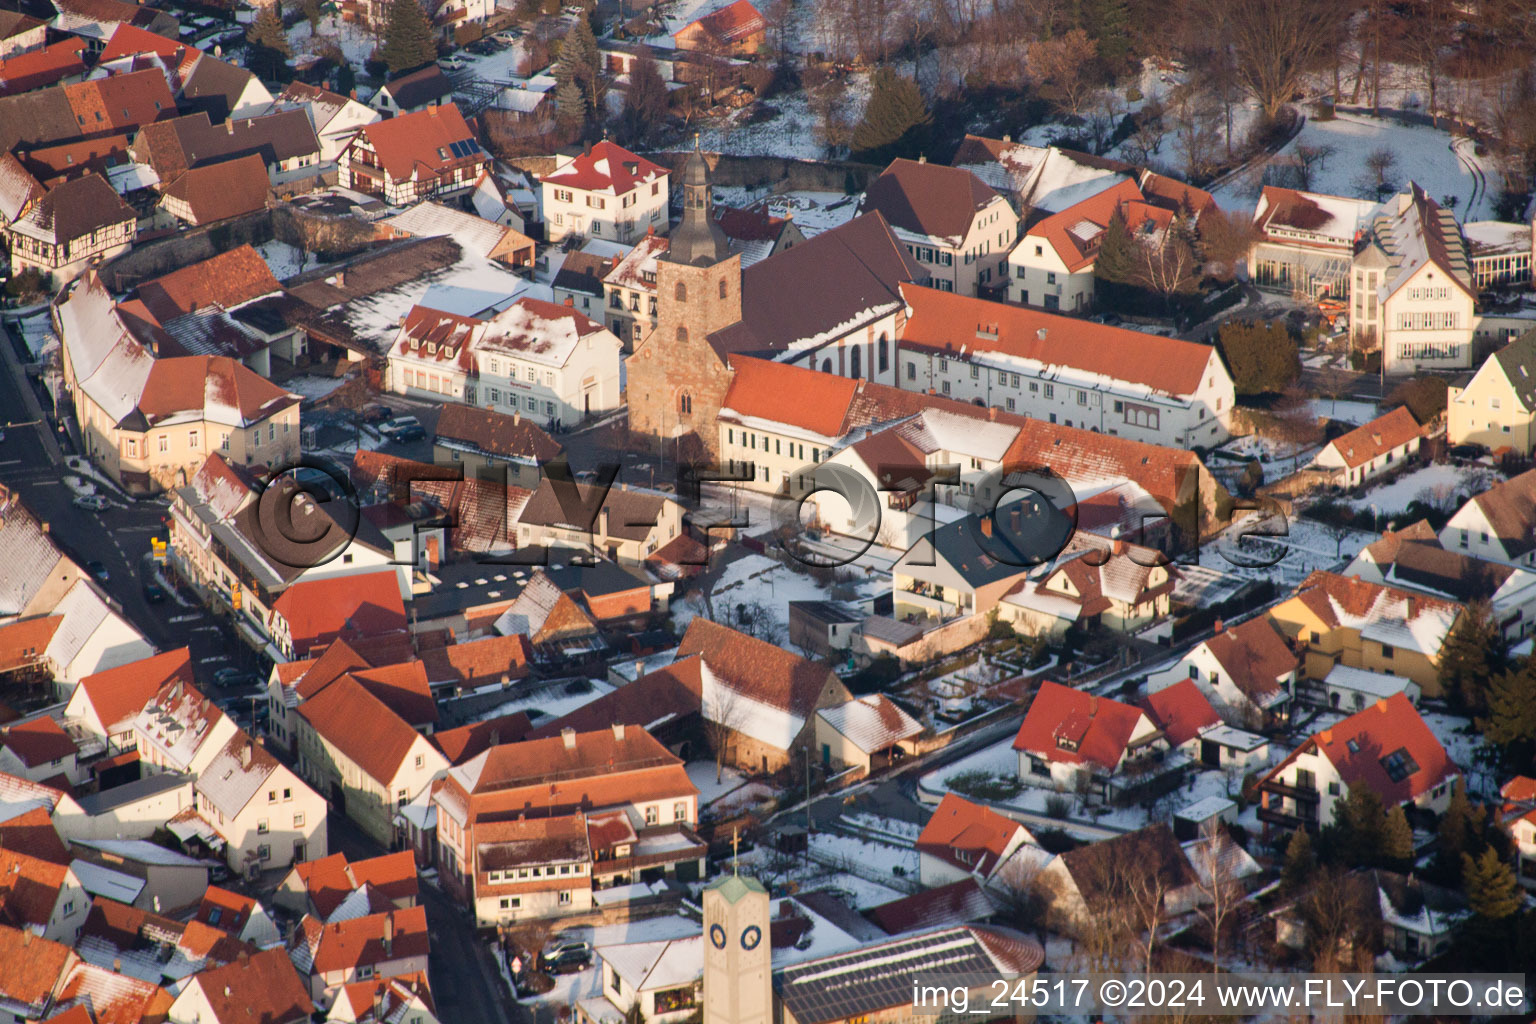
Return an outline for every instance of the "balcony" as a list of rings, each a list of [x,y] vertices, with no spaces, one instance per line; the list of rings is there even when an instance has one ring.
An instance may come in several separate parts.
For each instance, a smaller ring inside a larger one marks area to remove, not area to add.
[[[968,609],[959,603],[945,599],[943,589],[915,581],[908,586],[893,590],[895,618],[904,619],[909,615],[946,620],[968,614]]]
[[[1260,785],[1260,789],[1265,792],[1288,797],[1301,802],[1316,804],[1320,802],[1320,793],[1314,788],[1302,788],[1275,781],[1266,781]]]
[[[1306,817],[1288,813],[1261,805],[1257,810],[1257,817],[1262,822],[1279,826],[1292,830],[1303,828],[1315,832],[1319,827],[1319,820],[1315,817]]]

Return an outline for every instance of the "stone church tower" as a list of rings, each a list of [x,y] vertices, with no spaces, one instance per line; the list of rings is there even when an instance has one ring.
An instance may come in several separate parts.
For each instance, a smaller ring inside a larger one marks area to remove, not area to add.
[[[741,320],[741,254],[729,252],[727,240],[712,215],[712,196],[706,161],[697,148],[687,159],[682,175],[683,213],[680,225],[671,232],[668,251],[657,260],[657,325],[627,360],[627,398],[630,434],[637,444],[696,436],[698,440],[678,447],[685,459],[699,444],[711,457],[718,453],[719,438],[715,421],[733,373],[707,339],[710,334]]]
[[[769,935],[770,903],[768,891],[755,879],[732,874],[713,883],[703,891],[703,916],[705,951],[702,1024],[770,1024],[772,1018],[771,943]]]

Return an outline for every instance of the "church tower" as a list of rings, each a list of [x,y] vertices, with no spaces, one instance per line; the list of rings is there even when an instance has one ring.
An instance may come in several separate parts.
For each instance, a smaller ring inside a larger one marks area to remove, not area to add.
[[[703,891],[703,915],[705,954],[703,985],[703,1024],[770,1024],[772,1016],[771,956],[769,894],[762,884],[752,878],[733,874],[711,884]]]
[[[713,217],[708,165],[696,145],[682,169],[683,214],[680,224],[670,232],[668,250],[657,261],[657,317],[655,329],[639,343],[627,363],[629,423],[631,433],[649,438],[676,438],[695,433],[707,453],[718,451],[716,417],[730,383],[731,370],[707,340],[709,335],[741,321],[741,256],[731,252],[723,232]]]

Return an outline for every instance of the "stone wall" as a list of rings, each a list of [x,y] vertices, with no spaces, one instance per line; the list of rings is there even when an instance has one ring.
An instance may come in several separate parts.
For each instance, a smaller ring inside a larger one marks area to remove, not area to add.
[[[162,276],[244,244],[260,245],[272,239],[273,233],[271,210],[261,210],[237,218],[197,227],[135,247],[123,255],[102,266],[99,272],[105,286],[114,293],[126,291],[145,281]]]

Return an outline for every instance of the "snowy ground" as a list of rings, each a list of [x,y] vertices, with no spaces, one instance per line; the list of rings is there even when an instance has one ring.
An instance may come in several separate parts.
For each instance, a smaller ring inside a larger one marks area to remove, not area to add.
[[[818,122],[808,92],[801,90],[793,93],[776,95],[764,103],[778,112],[773,117],[748,123],[749,118],[762,118],[763,105],[750,106],[699,126],[700,141],[704,149],[742,156],[767,156],[818,161],[829,156],[828,149],[818,131]],[[869,94],[869,76],[861,73],[848,76],[846,95],[838,99],[838,106],[850,112],[862,111]]]
[[[302,396],[305,400],[314,401],[324,398],[346,383],[348,377],[330,377],[300,376],[287,379],[282,386],[285,390]]]
[[[1388,182],[1399,189],[1412,180],[1438,201],[1455,196],[1454,212],[1459,221],[1492,219],[1494,196],[1485,184],[1485,176],[1494,177],[1492,170],[1485,170],[1469,145],[1457,143],[1448,131],[1425,127],[1402,125],[1392,120],[1344,111],[1331,121],[1308,120],[1296,139],[1279,152],[1278,162],[1294,156],[1297,146],[1331,147],[1332,152],[1314,172],[1310,190],[1326,194],[1371,198],[1375,195],[1373,184],[1362,179],[1367,156],[1380,148],[1393,152],[1396,161]],[[1250,211],[1258,193],[1256,176],[1243,175],[1217,186],[1212,192],[1223,208]]]
[[[801,232],[808,238],[844,223],[856,216],[862,194],[851,195],[841,192],[799,190],[773,194],[767,189],[732,186],[714,188],[716,200],[723,205],[745,207],[764,201],[771,215],[792,218]]]
[[[699,935],[699,922],[680,916],[667,916],[633,920],[613,925],[595,926],[578,926],[562,930],[551,942],[587,941],[595,948],[611,945],[677,939]],[[522,999],[523,1004],[537,1004],[547,1007],[567,1007],[582,999],[602,995],[600,961],[594,956],[593,966],[574,974],[554,976],[555,987],[547,993]]]
[[[319,265],[312,260],[308,265],[304,264],[304,254],[292,245],[274,239],[255,247],[274,275],[280,282],[296,275],[307,269],[313,269]]]
[[[564,686],[553,687],[530,696],[512,699],[476,716],[476,721],[483,721],[522,711],[527,712],[534,723],[561,717],[614,690],[612,685],[599,680],[589,680],[591,689],[586,692],[573,694],[565,692]]]
[[[1450,511],[1459,506],[1461,498],[1481,493],[1499,479],[1491,470],[1483,467],[1434,464],[1398,476],[1356,498],[1349,499],[1348,505],[1360,511],[1373,507],[1383,516],[1401,513],[1413,500],[1420,500],[1441,510]]]
[[[360,68],[372,54],[376,45],[375,35],[360,23],[343,20],[338,14],[320,18],[318,34],[313,32],[308,20],[301,20],[288,30],[289,43],[295,54],[317,52],[328,43],[335,42],[351,64]]]
[[[864,877],[875,875],[897,878],[917,878],[918,856],[914,847],[826,832],[818,832],[810,838],[812,856],[851,873],[857,871]]]
[[[1342,399],[1318,398],[1310,401],[1309,405],[1313,415],[1355,425],[1367,423],[1378,415],[1376,404],[1368,401]]]
[[[1250,525],[1245,521],[1254,517],[1240,514],[1238,522],[1250,533],[1244,538],[1231,528],[1213,543],[1201,547],[1200,564],[1212,566],[1230,574],[1255,579],[1271,578],[1282,588],[1295,587],[1314,570],[1334,570],[1347,563],[1365,546],[1377,539],[1377,535],[1367,531],[1336,529],[1298,515],[1285,520],[1270,519],[1265,526]]]
[[[737,605],[762,609],[771,619],[758,634],[775,638],[780,644],[788,640],[788,602],[798,600],[829,600],[833,595],[808,574],[796,573],[784,564],[765,555],[752,554],[731,563],[723,572],[710,595],[714,616],[719,621],[735,626]],[[697,615],[705,613],[702,601],[687,599],[673,604],[673,620],[680,631]],[[889,587],[888,579],[872,577],[852,585],[860,595],[870,596]]]

